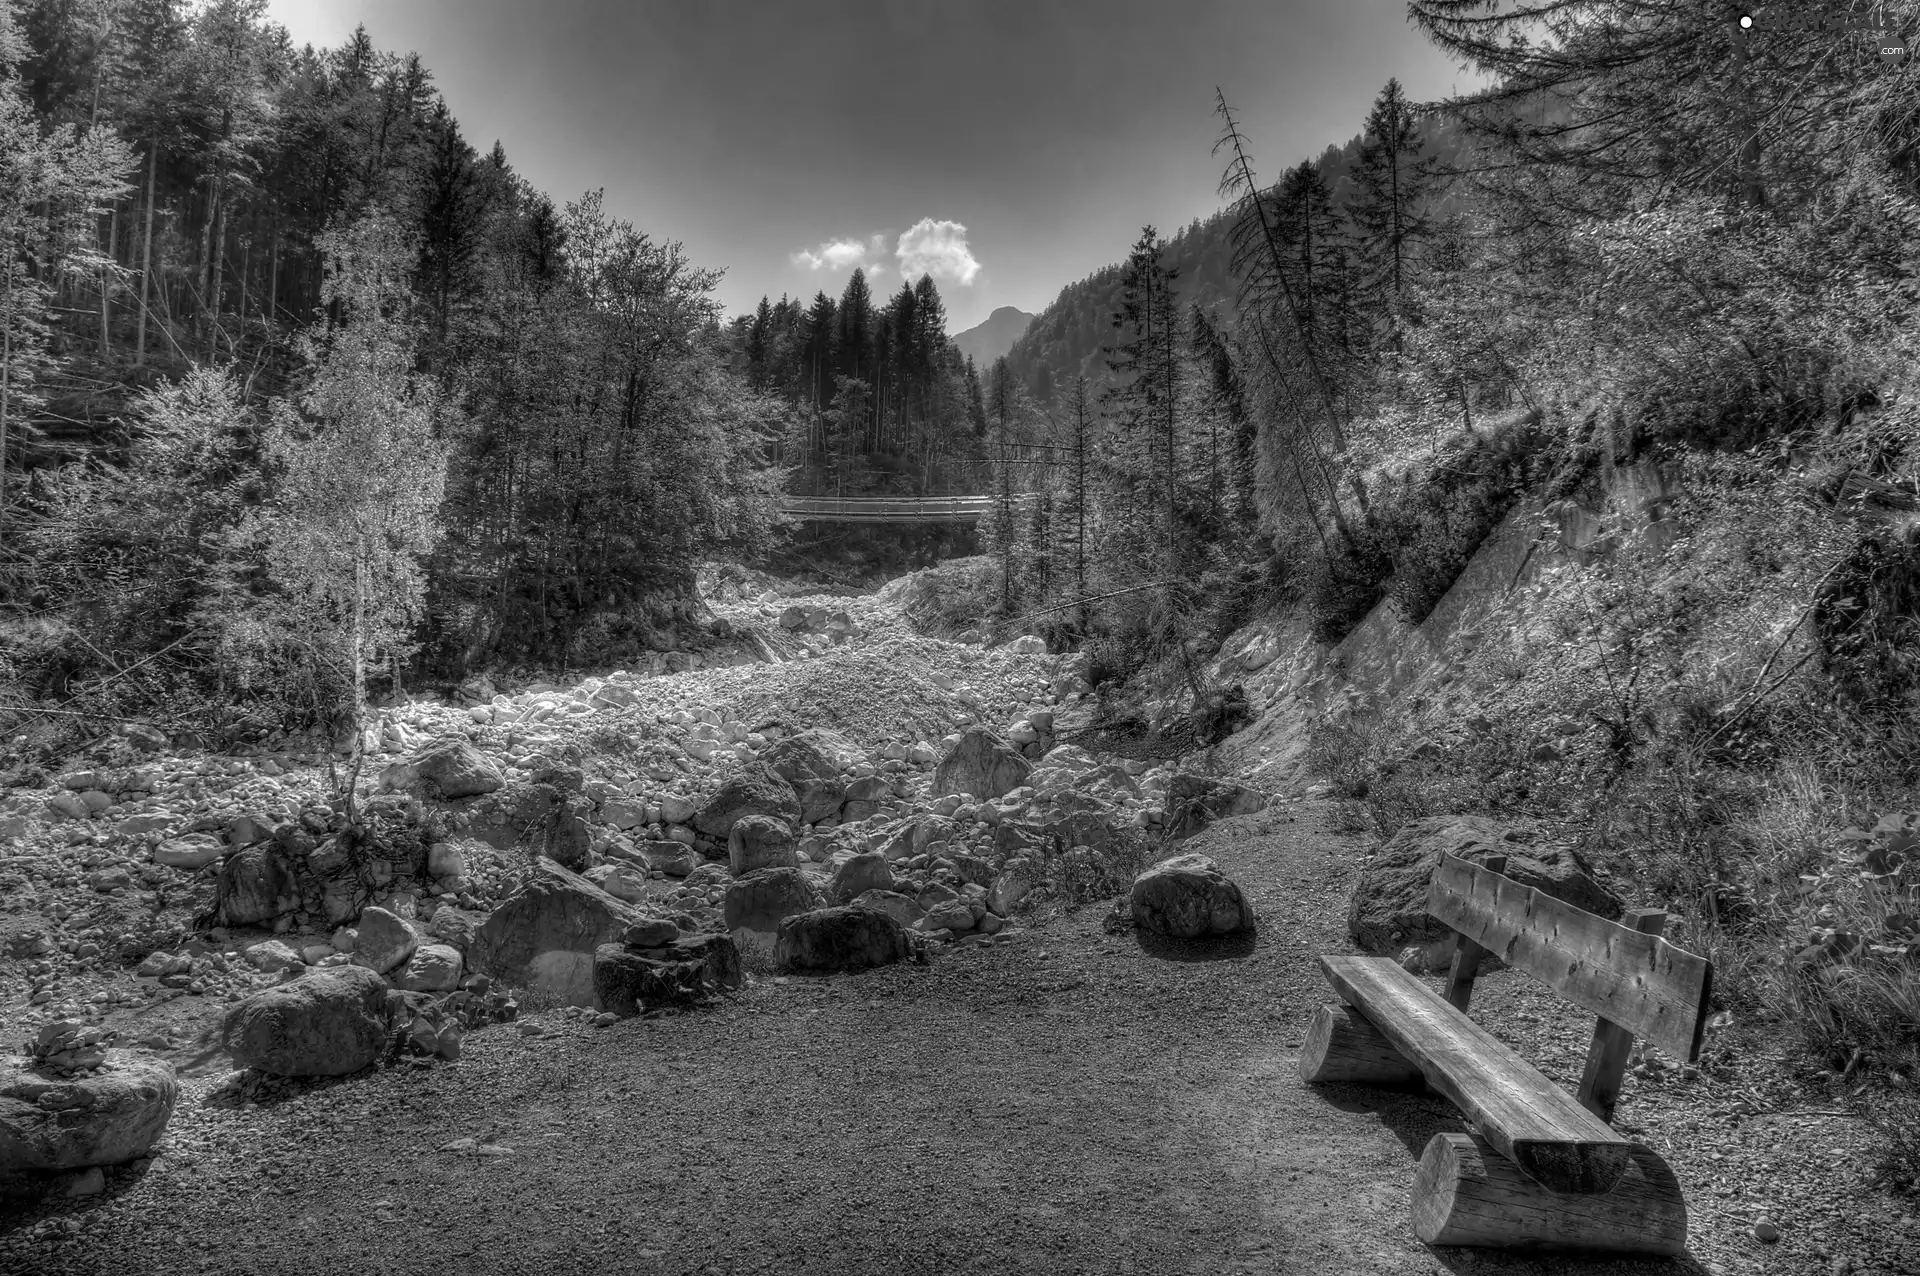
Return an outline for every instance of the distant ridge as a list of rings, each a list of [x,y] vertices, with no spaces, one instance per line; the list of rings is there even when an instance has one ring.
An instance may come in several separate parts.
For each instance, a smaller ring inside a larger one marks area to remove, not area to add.
[[[1007,354],[1035,317],[1009,305],[994,310],[984,322],[951,337],[963,355],[971,356],[983,372],[1000,356]]]

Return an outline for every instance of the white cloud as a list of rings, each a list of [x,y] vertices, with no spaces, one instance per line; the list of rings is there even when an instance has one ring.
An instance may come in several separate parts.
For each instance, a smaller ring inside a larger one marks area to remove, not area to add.
[[[864,267],[870,273],[876,273],[881,267],[871,264],[869,259],[884,254],[886,237],[883,233],[875,233],[865,241],[853,237],[827,241],[814,250],[801,250],[790,255],[793,264],[815,271],[824,269],[836,272],[856,267]]]
[[[899,237],[895,252],[904,278],[916,279],[923,274],[931,274],[936,281],[969,286],[982,267],[967,245],[965,226],[954,221],[923,218]]]

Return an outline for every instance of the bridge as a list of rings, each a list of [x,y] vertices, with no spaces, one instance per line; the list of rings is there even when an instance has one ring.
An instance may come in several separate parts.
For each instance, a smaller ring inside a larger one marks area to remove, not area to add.
[[[780,508],[782,513],[800,520],[859,522],[976,522],[989,513],[994,499],[989,496],[953,496],[918,498],[784,496]]]

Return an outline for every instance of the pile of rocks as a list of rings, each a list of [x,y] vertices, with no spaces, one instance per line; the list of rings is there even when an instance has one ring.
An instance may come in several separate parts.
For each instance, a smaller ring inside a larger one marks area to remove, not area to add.
[[[409,998],[381,1013],[410,1047],[515,1015],[510,989],[535,989],[573,1005],[605,1005],[595,967],[623,970],[621,992],[637,1009],[719,986],[712,946],[740,929],[764,934],[791,969],[851,968],[923,953],[926,942],[996,943],[1059,855],[1105,856],[1118,832],[1175,818],[1183,831],[1256,800],[1209,786],[1169,788],[1177,777],[1134,763],[1105,767],[1055,738],[1084,724],[1086,684],[1074,662],[1047,656],[1037,639],[986,651],[915,637],[883,605],[853,599],[831,607],[807,601],[787,628],[831,640],[823,659],[671,682],[620,672],[569,687],[534,685],[509,696],[477,683],[461,704],[425,697],[381,711],[360,743],[377,760],[353,830],[310,756],[282,752],[75,769],[47,795],[21,795],[0,817],[26,824],[22,853],[0,863],[0,895],[17,879],[48,917],[72,916],[63,892],[157,908],[185,885],[216,912],[215,951],[166,935],[129,954],[112,921],[35,937],[35,1005],[82,1022],[119,1005],[173,996],[307,997],[356,969]],[[140,960],[141,991],[75,1005],[51,975],[71,958],[83,971],[116,955]],[[270,929],[275,938],[226,947],[229,927]],[[780,618],[780,603],[764,601],[730,623]],[[621,949],[620,963],[599,962],[607,945]],[[648,945],[632,938],[639,926],[656,928]],[[591,742],[618,732],[620,750]]]
[[[602,1010],[624,1017],[672,1006],[696,1005],[709,1001],[722,990],[740,988],[745,981],[738,951],[730,936],[719,934],[684,936],[672,924],[650,917],[628,926],[620,942],[598,945],[595,950],[592,971],[594,989]]]
[[[58,1020],[42,1026],[28,1048],[28,1054],[37,1068],[51,1073],[70,1074],[90,1072],[104,1064],[117,1036],[114,1031],[72,1020]]]
[[[145,1156],[170,1119],[180,1092],[173,1065],[140,1053],[111,1047],[111,1037],[99,1029],[64,1021],[46,1026],[37,1034],[26,1055],[0,1055],[0,1194],[38,1194],[51,1184],[50,1176],[66,1175],[70,1194],[88,1195],[105,1189],[99,1167],[123,1164]]]

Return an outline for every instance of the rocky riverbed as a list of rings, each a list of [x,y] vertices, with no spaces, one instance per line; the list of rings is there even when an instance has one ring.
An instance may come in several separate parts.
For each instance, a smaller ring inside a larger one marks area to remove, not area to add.
[[[1024,643],[993,650],[912,633],[892,591],[855,599],[758,598],[718,607],[752,664],[724,663],[411,698],[380,707],[351,821],[317,742],[288,740],[235,756],[169,750],[136,731],[6,795],[0,840],[0,1167],[11,1194],[0,1222],[0,1267],[30,1271],[156,1270],[187,1244],[191,1270],[305,1271],[316,1253],[419,1270],[876,1271],[1048,1270],[1445,1271],[1406,1231],[1405,1188],[1420,1141],[1449,1122],[1442,1104],[1302,1089],[1291,1067],[1307,1015],[1325,995],[1311,958],[1350,941],[1392,951],[1421,942],[1400,917],[1431,839],[1500,836],[1474,825],[1417,831],[1380,852],[1327,827],[1327,811],[1180,767],[1099,756],[1072,742],[1094,717],[1082,668]],[[1877,1197],[1849,1210],[1838,1175],[1754,1177],[1766,1156],[1860,1156],[1863,1133],[1840,1113],[1797,1116],[1776,1071],[1729,1066],[1740,1033],[1728,1031],[1702,1070],[1637,1064],[1622,1112],[1698,1191],[1694,1271],[1895,1273],[1920,1246],[1913,1218]],[[1485,998],[1504,1036],[1571,1085],[1588,1027],[1522,981],[1492,975]],[[1543,1271],[1521,1259],[1478,1256],[1461,1271]],[[1226,938],[1193,950],[1156,930]],[[806,1234],[804,1259],[778,1239],[790,1225]],[[1771,1120],[1779,1142],[1763,1148],[1748,1136]]]

